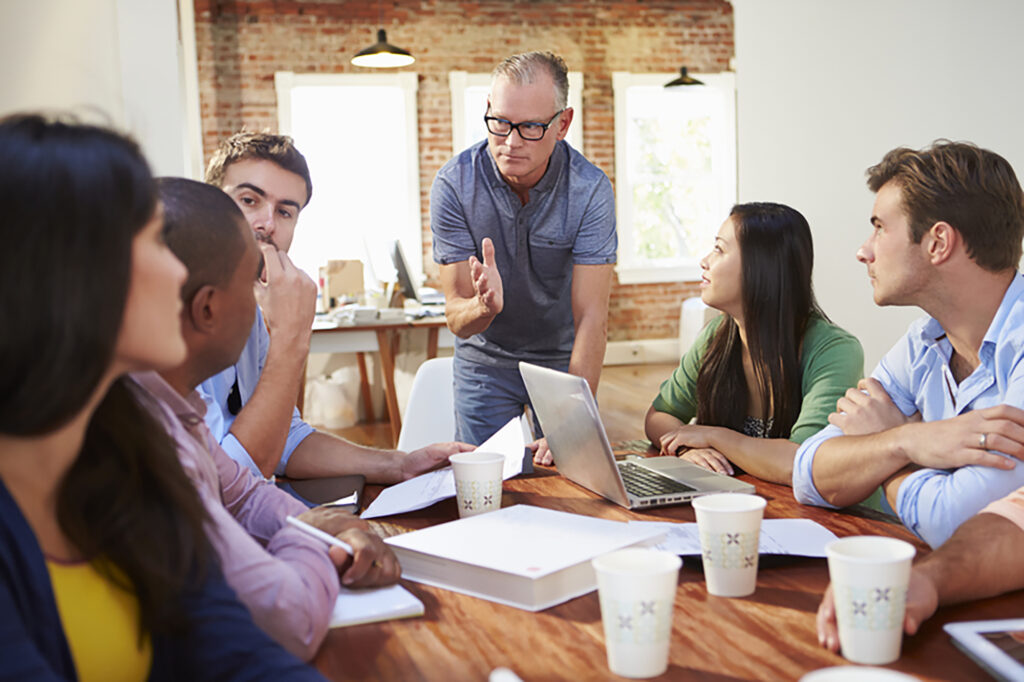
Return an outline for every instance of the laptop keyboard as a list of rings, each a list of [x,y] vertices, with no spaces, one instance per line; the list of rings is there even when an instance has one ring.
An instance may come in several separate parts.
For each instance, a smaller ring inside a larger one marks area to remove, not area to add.
[[[665,476],[661,475],[649,469],[639,466],[632,462],[619,462],[618,467],[627,491],[634,496],[643,497],[693,491],[697,489]]]

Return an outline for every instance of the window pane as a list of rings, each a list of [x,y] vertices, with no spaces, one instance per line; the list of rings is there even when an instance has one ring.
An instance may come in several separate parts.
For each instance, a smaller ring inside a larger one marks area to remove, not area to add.
[[[408,140],[407,94],[400,86],[327,84],[323,85],[296,85],[290,89],[290,127],[289,133],[309,164],[314,189],[312,201],[302,213],[289,254],[295,263],[316,280],[319,268],[330,259],[362,259],[367,286],[375,287],[380,280],[393,280],[394,272],[390,257],[391,242],[400,238],[415,276],[422,272],[419,217],[418,159],[410,158],[409,147],[416,148],[415,141]],[[417,204],[409,205],[414,196]]]
[[[731,90],[712,86],[666,89],[660,76],[633,77],[655,83],[630,83],[627,73],[626,86],[621,74],[614,96],[625,99],[617,107],[616,134],[624,137],[617,146],[618,153],[626,158],[617,158],[617,197],[619,205],[620,272],[631,269],[665,269],[673,272],[662,279],[678,279],[682,276],[695,277],[698,260],[709,250],[715,233],[736,197],[735,139]],[[647,274],[647,281],[658,281]]]
[[[466,86],[464,93],[464,114],[465,128],[462,139],[463,143],[456,151],[461,151],[486,138],[486,129],[483,119],[490,87],[486,85]]]

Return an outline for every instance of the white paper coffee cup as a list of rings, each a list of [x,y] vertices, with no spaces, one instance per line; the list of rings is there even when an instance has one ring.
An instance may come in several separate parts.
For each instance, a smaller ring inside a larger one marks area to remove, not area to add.
[[[609,670],[615,674],[632,678],[647,678],[662,674],[667,668],[674,604],[681,560],[677,555],[652,549],[631,548],[616,551],[596,558],[591,562],[596,573]]]
[[[907,587],[915,548],[907,542],[893,538],[870,536],[854,536],[831,542],[825,547],[835,603],[841,651],[846,660],[857,663],[880,665],[892,663],[899,658],[902,640]]]
[[[449,458],[454,474],[459,517],[468,517],[501,508],[502,476],[505,458],[501,453],[475,451],[455,454]]]
[[[744,597],[755,592],[759,553],[759,535],[766,499],[756,495],[733,493],[722,493],[695,498],[692,503],[696,516],[701,543],[705,581],[709,593],[716,596],[731,597]]]

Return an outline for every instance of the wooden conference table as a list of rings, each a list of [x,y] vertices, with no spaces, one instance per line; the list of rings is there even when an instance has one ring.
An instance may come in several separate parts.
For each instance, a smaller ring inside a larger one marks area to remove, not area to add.
[[[403,584],[426,604],[424,617],[331,630],[314,663],[331,680],[486,680],[491,670],[504,665],[526,681],[620,679],[608,672],[598,598],[594,592],[538,613],[533,613],[405,580]],[[698,558],[685,558],[676,596],[669,669],[659,680],[794,680],[814,669],[845,664],[844,659],[818,646],[814,616],[828,579],[825,559],[761,556],[756,592],[748,598],[733,599],[708,596]],[[1024,612],[1024,590],[1003,597],[939,610],[915,636],[904,638],[902,658],[890,667],[925,680],[985,680],[987,676],[953,645],[941,628],[945,622],[1020,617]],[[506,481],[501,505],[528,504],[615,520],[695,521],[690,504],[637,513],[625,510],[569,482],[552,470],[540,467],[534,476]],[[928,549],[901,526],[882,520],[798,505],[789,488],[744,476],[768,502],[765,518],[807,518],[819,522],[839,536],[870,534],[892,536],[912,542],[921,554]],[[389,534],[424,527],[458,518],[453,498],[423,510],[386,518],[380,529]]]

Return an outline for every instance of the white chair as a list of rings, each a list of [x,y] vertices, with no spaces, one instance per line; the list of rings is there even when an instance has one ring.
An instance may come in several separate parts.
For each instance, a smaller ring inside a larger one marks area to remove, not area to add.
[[[453,384],[453,359],[449,357],[429,359],[420,366],[414,377],[407,404],[397,445],[398,449],[406,452],[420,448],[433,443],[453,441],[455,431]]]
[[[701,298],[697,296],[682,300],[680,311],[679,340],[679,352],[680,356],[685,354],[693,344],[699,334],[706,324],[719,315],[719,311],[704,304]]]

